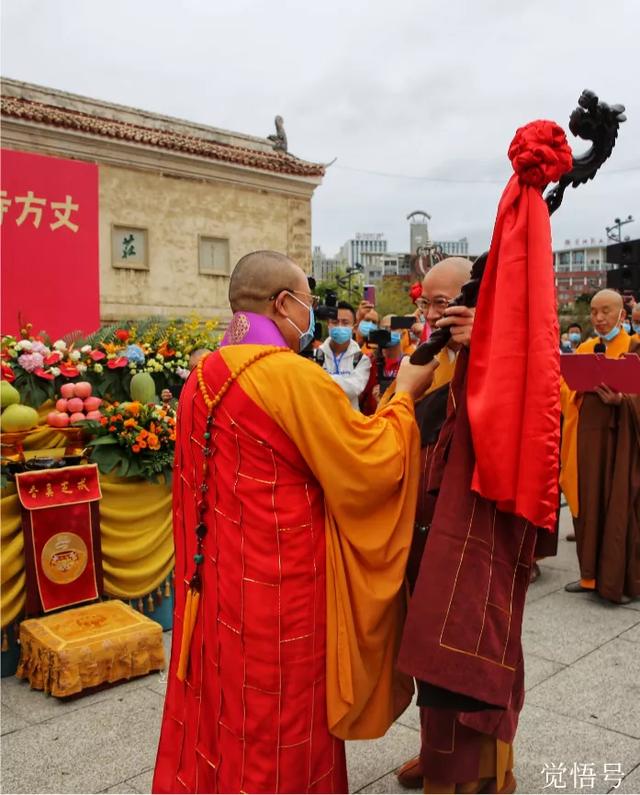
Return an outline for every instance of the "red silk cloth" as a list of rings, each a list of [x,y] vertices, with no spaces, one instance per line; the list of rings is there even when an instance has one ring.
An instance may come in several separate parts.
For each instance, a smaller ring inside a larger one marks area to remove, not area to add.
[[[97,599],[102,594],[102,574],[98,502],[101,496],[97,465],[87,465],[20,473],[16,477],[17,492],[22,508],[22,524],[25,543],[25,555],[27,578],[27,614],[35,615]]]
[[[173,643],[166,700],[153,785],[153,793],[280,792],[318,793],[347,792],[344,743],[329,734],[326,701],[326,612],[324,494],[296,447],[276,423],[234,383],[215,413],[209,469],[202,589],[185,682],[176,679],[188,579],[191,575],[196,544],[196,494],[201,481],[206,410],[194,373],[185,385],[180,399],[174,477],[174,530],[176,550],[176,598]],[[219,353],[213,354],[204,363],[204,378],[214,395],[231,374]]]
[[[560,394],[559,342],[549,214],[541,192],[546,184],[556,181],[572,167],[572,155],[563,130],[552,121],[534,121],[517,131],[508,151],[515,171],[500,200],[491,245],[477,304],[467,382],[468,410],[476,463],[471,487],[483,497],[496,502],[499,510],[514,514],[551,531],[555,526],[559,492]]]

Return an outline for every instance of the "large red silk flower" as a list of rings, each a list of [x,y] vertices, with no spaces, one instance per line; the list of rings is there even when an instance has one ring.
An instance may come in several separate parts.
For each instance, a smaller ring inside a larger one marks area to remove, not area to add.
[[[481,496],[496,502],[499,509],[522,517],[537,526],[554,530],[559,493],[560,391],[559,339],[549,215],[541,190],[572,168],[572,155],[563,130],[552,121],[535,121],[517,130],[508,152],[515,172],[500,199],[491,245],[479,293],[471,345],[467,385],[468,407],[476,464],[472,486]]]

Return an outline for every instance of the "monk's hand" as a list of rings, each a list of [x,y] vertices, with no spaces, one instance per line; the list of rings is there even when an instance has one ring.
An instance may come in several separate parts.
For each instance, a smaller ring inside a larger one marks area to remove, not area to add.
[[[602,384],[594,390],[604,404],[618,406],[622,404],[622,394],[611,389],[605,384]]]
[[[463,345],[468,346],[470,342],[475,312],[475,308],[471,308],[463,306],[450,306],[444,312],[444,316],[434,324],[439,328],[450,327],[452,341],[459,345]]]
[[[402,360],[396,379],[396,393],[403,392],[407,393],[412,397],[414,401],[420,399],[433,381],[435,371],[440,363],[435,359],[427,365],[412,365],[408,356]]]
[[[375,308],[373,304],[368,301],[362,300],[359,305],[356,314],[356,323],[357,323],[364,318],[366,314]]]

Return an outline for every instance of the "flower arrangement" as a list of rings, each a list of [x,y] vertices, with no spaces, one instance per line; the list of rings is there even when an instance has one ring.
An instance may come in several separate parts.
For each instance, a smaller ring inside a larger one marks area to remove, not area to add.
[[[189,375],[188,363],[191,352],[200,348],[215,349],[220,344],[216,321],[202,321],[196,316],[187,321],[158,319],[154,318],[141,322],[128,321],[117,325],[104,326],[95,333],[83,339],[78,332],[52,342],[46,334],[33,335],[31,323],[21,328],[21,337],[3,336],[0,345],[1,378],[10,382],[18,389],[22,402],[36,408],[60,393],[60,386],[81,376],[91,383],[95,394],[112,402],[128,400],[131,377],[138,372],[149,372],[155,380],[158,395],[165,388],[181,382]]]
[[[171,481],[175,442],[175,412],[168,407],[131,401],[102,407],[100,421],[88,421],[83,423],[94,437],[88,446],[92,448],[91,457],[103,474],[114,473],[122,477],[140,476],[152,481],[163,475],[167,482]]]

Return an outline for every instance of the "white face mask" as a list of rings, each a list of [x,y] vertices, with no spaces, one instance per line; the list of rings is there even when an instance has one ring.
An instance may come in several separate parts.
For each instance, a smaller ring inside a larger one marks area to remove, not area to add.
[[[286,319],[294,328],[298,332],[300,339],[299,348],[299,352],[305,350],[309,344],[313,341],[315,328],[315,315],[312,306],[309,306],[295,296],[291,293],[287,294],[295,300],[309,311],[309,325],[307,331],[302,331],[288,316]]]

